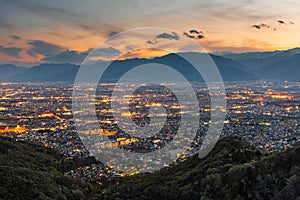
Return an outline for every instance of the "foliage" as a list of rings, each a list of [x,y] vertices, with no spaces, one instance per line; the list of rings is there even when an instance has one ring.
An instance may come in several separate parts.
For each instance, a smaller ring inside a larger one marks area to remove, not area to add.
[[[46,148],[38,144],[27,142],[16,142],[12,139],[0,138],[0,199],[199,199],[204,200],[221,199],[295,199],[300,196],[300,146],[294,147],[283,152],[271,153],[262,153],[243,139],[232,137],[228,137],[220,140],[213,149],[205,158],[199,159],[197,155],[190,157],[185,161],[174,166],[162,169],[158,172],[114,179],[104,184],[101,188],[63,175],[63,171],[93,162],[95,162],[92,158],[85,160],[64,161],[63,157],[53,149]]]
[[[64,176],[61,170],[69,167],[70,166],[76,166],[76,164],[64,161],[62,156],[55,150],[43,147],[39,144],[28,142],[15,142],[14,140],[6,138],[0,138],[0,160],[1,164],[0,169],[0,199],[78,199],[86,199],[91,193],[93,189],[91,185],[76,179]]]
[[[288,150],[284,152],[267,154],[259,151],[244,140],[236,137],[228,137],[219,141],[213,150],[207,157],[200,159],[196,156],[190,158],[186,161],[168,169],[163,169],[158,172],[149,174],[117,179],[103,191],[104,195],[96,195],[93,199],[199,199],[203,200],[214,199],[295,199],[300,196],[300,146]]]

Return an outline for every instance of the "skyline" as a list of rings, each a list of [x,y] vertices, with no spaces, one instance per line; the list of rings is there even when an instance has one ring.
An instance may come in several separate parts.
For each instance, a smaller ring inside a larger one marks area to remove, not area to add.
[[[83,1],[75,0],[71,3],[64,1],[54,1],[50,2],[29,0],[24,1],[16,0],[7,1],[0,0],[1,5],[0,22],[0,63],[28,63],[51,62],[66,58],[76,63],[80,63],[90,50],[114,34],[134,28],[147,27],[161,27],[175,30],[182,34],[177,37],[195,37],[200,44],[209,52],[242,52],[284,50],[300,46],[297,35],[300,30],[300,14],[297,8],[300,6],[300,2],[295,0],[284,1],[259,1],[255,0],[247,1],[232,1],[215,0],[207,2],[190,1],[186,2],[176,1],[153,2],[141,1],[133,1],[129,3],[121,1],[108,2],[104,1]],[[144,56],[162,55],[162,52],[146,52]],[[173,36],[172,42],[176,42],[177,35]],[[149,37],[149,45],[153,41]],[[168,35],[162,34],[161,39]],[[137,56],[144,57],[140,52]],[[178,48],[178,52],[183,51]]]

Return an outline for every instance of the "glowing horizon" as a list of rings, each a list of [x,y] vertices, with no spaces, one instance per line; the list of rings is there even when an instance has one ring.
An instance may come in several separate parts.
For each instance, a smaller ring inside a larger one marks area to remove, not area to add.
[[[42,2],[34,0],[17,0],[7,1],[1,0],[0,23],[0,63],[28,63],[47,62],[64,60],[67,56],[78,59],[73,61],[78,64],[90,50],[113,35],[136,27],[160,27],[172,29],[188,36],[198,38],[197,41],[209,52],[258,52],[292,49],[300,46],[299,36],[300,28],[300,15],[299,11],[300,2],[296,0],[281,1],[277,0],[272,1],[264,0],[248,0],[242,1],[232,0],[228,1],[220,0],[214,0],[207,2],[200,2],[193,0],[186,2],[179,1],[167,2],[156,1],[152,2],[145,1],[121,2],[96,1],[92,0],[84,1],[76,0],[71,4],[66,1],[60,1]],[[139,57],[153,57],[166,55],[159,51],[149,52],[134,52],[130,54]],[[183,52],[177,48],[176,52]],[[195,35],[196,30],[199,34]]]

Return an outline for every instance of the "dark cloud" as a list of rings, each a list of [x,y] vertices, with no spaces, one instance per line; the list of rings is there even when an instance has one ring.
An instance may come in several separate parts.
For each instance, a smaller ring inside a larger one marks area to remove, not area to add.
[[[193,34],[199,34],[200,32],[194,29],[192,29],[188,31],[190,32],[188,33]]]
[[[278,25],[286,25],[288,24],[284,21],[282,20],[278,20],[276,21],[280,24]]]
[[[170,33],[172,34],[167,33],[163,33],[156,36],[157,39],[166,39],[175,40],[179,40],[180,38],[178,34],[174,32]]]
[[[262,28],[258,25],[253,25],[251,26],[257,29],[261,29]]]
[[[120,32],[115,31],[111,31],[109,34],[109,37],[111,37],[119,33]]]
[[[272,28],[273,31],[276,31],[277,29],[276,27],[272,27],[264,23],[260,23],[262,24],[257,24],[250,26],[257,29],[268,28]],[[275,21],[280,25],[288,25],[288,23],[284,22],[286,21],[280,20]],[[289,24],[292,25],[295,23],[291,21],[290,22],[289,20]]]
[[[200,34],[198,35],[197,36],[198,39],[203,39],[204,37],[205,36]]]
[[[37,55],[42,55],[45,57],[40,60],[45,62],[62,63],[69,63],[80,64],[91,51],[93,49],[90,49],[84,52],[80,52],[72,50],[67,49],[61,46],[46,42],[39,40],[35,40],[27,42],[32,46],[27,52],[27,54],[33,56],[33,57],[37,57]],[[107,57],[111,57],[120,55],[121,53],[119,50],[112,47],[107,47],[109,48],[105,48],[97,49],[93,50],[91,56],[94,57],[98,56]]]
[[[50,62],[55,63],[67,63],[80,64],[85,58],[88,54],[90,50],[84,52],[80,52],[71,50],[65,50],[59,53],[54,55],[50,55],[42,59],[42,61]]]
[[[22,48],[14,47],[6,47],[0,46],[0,52],[4,53],[5,54],[16,58],[20,58],[20,53],[23,49]]]
[[[282,20],[277,20],[278,24],[281,25],[290,25],[288,24],[293,25],[294,25],[294,22],[292,21],[287,22]]]
[[[204,35],[204,32],[203,31],[199,31],[195,29],[193,29],[189,30],[189,33],[192,34],[197,34],[200,35],[198,34]]]
[[[266,24],[262,23],[260,24],[252,25],[253,28],[259,29],[266,28],[270,28],[270,26]]]
[[[196,37],[193,35],[187,34],[189,33],[184,32],[183,34],[184,36],[192,39]]]
[[[101,56],[99,57],[104,57],[108,58],[120,55],[122,53],[119,50],[112,47],[110,47],[106,48],[94,49],[92,52],[92,49],[90,49],[84,52],[80,52],[72,50],[64,50],[56,54],[48,55],[43,58],[42,61],[46,62],[59,63],[68,63],[79,64],[83,62],[83,61],[88,55],[91,57],[96,57]],[[89,54],[91,52],[90,56]]]
[[[177,40],[181,39],[180,38],[178,34],[174,32],[170,33],[172,34],[166,33],[164,33],[157,35],[156,36],[153,40],[150,40],[146,41],[146,44],[154,45],[155,44],[159,42],[155,39],[165,38],[164,39]],[[186,38],[197,39],[201,39],[205,38],[203,33],[202,31],[198,31],[194,29],[190,29],[192,30],[189,30],[189,33],[185,32],[184,31],[183,36],[188,37]]]
[[[39,54],[41,55],[48,56],[58,54],[62,51],[66,50],[65,48],[61,47],[61,46],[46,42],[39,40],[33,40],[28,42],[28,44],[32,46],[27,52],[27,54],[32,56],[35,57]]]
[[[159,41],[156,39],[164,39],[175,40],[179,40],[180,38],[178,34],[174,32],[171,32],[171,34],[169,33],[162,33],[155,36],[156,37],[151,40],[147,40],[146,43],[146,44],[153,45],[158,43]]]
[[[21,40],[21,37],[20,37],[16,35],[10,35],[11,38],[15,40]]]
[[[153,45],[157,43],[157,40],[153,39],[155,40],[149,40],[145,42],[148,44]]]
[[[204,32],[193,29],[192,29],[188,31],[190,32],[189,33],[185,32],[183,34],[185,37],[193,39],[201,39],[205,38],[204,33]]]
[[[123,31],[122,29],[113,25],[107,23],[101,22],[101,26],[99,26],[99,22],[95,22],[96,26],[93,24],[88,25],[86,24],[77,24],[76,26],[85,31],[89,33],[85,36],[93,36],[101,34],[108,36],[106,37],[111,37]]]
[[[252,27],[257,29],[268,28],[272,28],[273,31],[276,31],[277,29],[276,27],[272,27],[266,24],[262,23],[260,24],[258,24],[252,25]],[[293,21],[289,21],[289,23],[284,22],[286,21],[280,20],[275,21],[280,25],[293,25],[294,23]]]
[[[112,47],[107,47],[109,48],[102,48],[93,50],[91,56],[94,57],[98,56],[107,57],[107,58],[117,56],[121,54],[121,51],[117,49]]]

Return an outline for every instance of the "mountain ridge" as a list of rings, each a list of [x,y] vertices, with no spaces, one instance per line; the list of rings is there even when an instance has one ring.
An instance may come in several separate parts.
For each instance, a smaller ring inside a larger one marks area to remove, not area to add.
[[[273,79],[293,81],[300,81],[300,76],[298,77],[294,74],[299,74],[299,60],[294,58],[300,55],[300,48],[295,48],[290,50],[267,52],[254,52],[235,54],[227,54],[219,55],[209,54],[211,58],[215,63],[219,70],[224,81],[242,81],[266,79]],[[74,64],[66,63],[46,63],[28,68],[24,68],[9,64],[5,65],[0,65],[0,81],[25,82],[55,82],[59,81],[64,82],[74,82],[79,66]],[[122,74],[136,66],[153,62],[171,66],[178,71],[184,74],[193,81],[203,80],[196,71],[190,70],[192,67],[179,56],[182,55],[194,55],[201,56],[204,54],[191,52],[189,53],[182,53],[176,54],[172,53],[161,57],[157,57],[149,59],[143,58],[135,58],[124,60],[120,60],[112,61],[111,68],[106,75],[106,79],[117,79],[117,74],[123,75]],[[97,65],[102,65],[108,63],[107,61],[99,61],[90,65],[96,70]],[[291,71],[296,72],[291,75]],[[92,69],[91,73],[95,72]]]
[[[67,63],[63,64],[50,64],[46,63],[26,69],[21,73],[17,73],[12,76],[1,77],[0,81],[25,82],[44,82],[51,81],[49,82],[61,81],[74,82],[78,69],[78,65],[71,64]],[[151,59],[131,59],[118,61],[113,61],[110,67],[114,70],[110,71],[106,79],[112,79],[117,74],[126,72],[126,70],[130,70],[133,66],[136,66],[144,64],[148,64],[154,62],[171,66],[171,67],[184,73],[186,73],[186,76],[190,78],[194,81],[201,79],[199,76],[195,75],[195,72],[187,68],[188,63],[184,61],[181,57],[174,54],[170,54],[165,56]],[[238,63],[230,59],[219,56],[211,55],[212,58],[215,62],[220,71],[222,76],[225,81],[238,80],[252,80],[256,79],[256,76],[241,69],[243,67]],[[92,66],[96,67],[97,63],[94,63]],[[183,63],[187,64],[185,66],[179,65]],[[103,60],[102,62],[99,64],[103,64]]]

